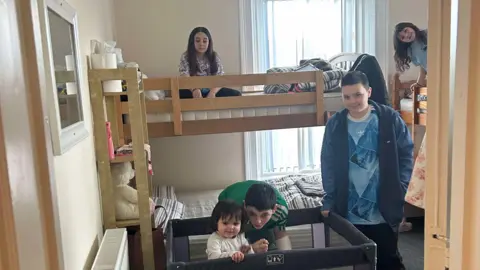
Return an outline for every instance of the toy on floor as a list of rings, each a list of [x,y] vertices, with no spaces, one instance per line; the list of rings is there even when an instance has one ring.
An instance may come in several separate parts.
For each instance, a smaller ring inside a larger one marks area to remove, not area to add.
[[[122,220],[139,219],[138,194],[136,189],[132,188],[129,184],[130,180],[134,178],[135,172],[130,162],[125,162],[123,163],[116,163],[111,165],[112,182],[114,186],[116,219],[118,220]],[[150,205],[150,211],[152,215],[155,207],[153,200],[149,197]]]

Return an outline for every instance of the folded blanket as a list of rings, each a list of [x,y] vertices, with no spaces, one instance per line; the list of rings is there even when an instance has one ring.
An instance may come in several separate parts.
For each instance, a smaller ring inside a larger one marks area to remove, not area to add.
[[[322,197],[325,195],[325,191],[324,191],[321,179],[321,177],[317,177],[313,176],[314,177],[303,177],[295,182],[295,184],[301,191],[301,192],[307,196],[313,196]]]

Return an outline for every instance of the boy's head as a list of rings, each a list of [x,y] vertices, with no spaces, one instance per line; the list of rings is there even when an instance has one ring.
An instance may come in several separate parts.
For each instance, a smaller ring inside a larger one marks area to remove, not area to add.
[[[371,94],[371,89],[367,76],[363,73],[359,71],[350,71],[343,77],[341,82],[343,102],[348,111],[354,113],[358,113],[363,111],[368,108],[368,100]]]
[[[271,218],[277,208],[277,198],[276,193],[273,187],[266,183],[259,183],[257,184],[253,184],[248,190],[246,194],[244,203],[247,215],[252,225],[255,229],[261,229]]]

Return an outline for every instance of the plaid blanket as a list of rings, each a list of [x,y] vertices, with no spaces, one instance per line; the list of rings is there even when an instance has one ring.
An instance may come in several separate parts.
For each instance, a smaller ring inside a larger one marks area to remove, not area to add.
[[[270,184],[276,188],[284,197],[287,202],[289,209],[296,209],[313,208],[317,207],[322,206],[322,196],[310,196],[303,193],[296,183],[299,181],[303,181],[307,182],[311,185],[314,185],[316,182],[321,188],[321,180],[319,175],[289,175],[276,179],[266,180],[266,182]]]
[[[264,88],[264,93],[269,94],[276,94],[292,92],[314,92],[316,89],[316,82],[308,82],[306,83],[284,84],[278,84],[266,85]],[[346,73],[346,71],[338,69],[334,69],[323,72],[324,86],[324,92],[332,92],[338,90],[341,80]],[[267,73],[295,72],[298,67],[280,67],[267,70]]]

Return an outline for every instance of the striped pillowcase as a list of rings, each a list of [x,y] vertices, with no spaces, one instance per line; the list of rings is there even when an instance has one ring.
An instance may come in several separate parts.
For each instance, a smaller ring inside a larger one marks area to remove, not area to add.
[[[170,220],[177,219],[183,219],[185,207],[184,204],[176,200],[165,198],[157,198],[156,205],[161,207],[157,208],[154,213],[155,221],[155,228],[161,226],[165,233],[167,225]]]

